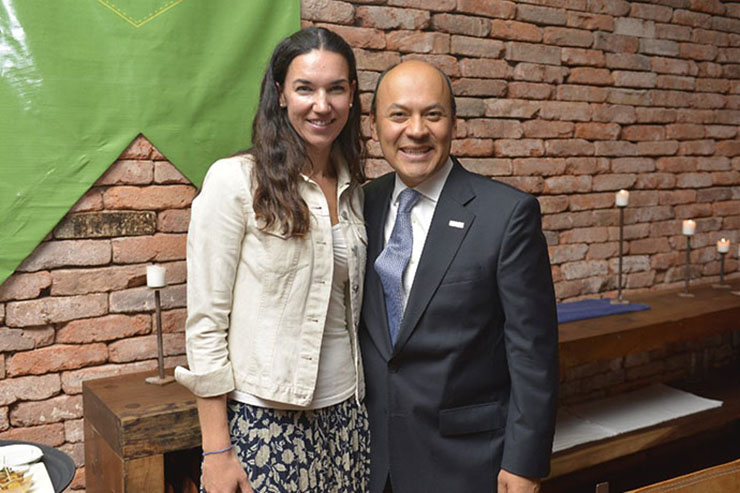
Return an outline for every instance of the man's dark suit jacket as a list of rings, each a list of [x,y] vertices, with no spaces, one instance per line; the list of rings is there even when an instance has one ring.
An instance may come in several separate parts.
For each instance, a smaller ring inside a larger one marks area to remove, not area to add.
[[[393,172],[365,186],[365,215],[368,233],[368,259],[360,340],[364,361],[371,434],[371,493],[381,492],[389,472],[395,493],[436,492],[495,493],[499,468],[531,478],[548,475],[558,388],[557,321],[551,273],[546,243],[542,233],[538,200],[512,187],[469,172],[455,161],[438,201],[409,296],[396,346],[391,346],[382,285],[372,265],[384,246],[384,227],[394,184]]]

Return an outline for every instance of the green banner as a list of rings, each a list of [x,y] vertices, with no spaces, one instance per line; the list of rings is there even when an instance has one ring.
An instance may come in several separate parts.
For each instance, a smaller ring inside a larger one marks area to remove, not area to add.
[[[143,134],[190,180],[199,185],[211,161],[249,146],[252,116],[257,104],[259,84],[272,49],[279,40],[300,27],[300,0],[3,0],[0,9],[0,235],[0,284],[7,278],[139,133]]]

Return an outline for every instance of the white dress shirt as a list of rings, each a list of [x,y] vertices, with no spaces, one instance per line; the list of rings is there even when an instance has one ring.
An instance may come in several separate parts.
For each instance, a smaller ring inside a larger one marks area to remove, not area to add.
[[[413,244],[411,257],[403,277],[403,289],[404,293],[403,304],[405,308],[414,279],[416,271],[423,249],[426,238],[439,197],[452,167],[452,162],[449,157],[447,162],[438,170],[413,189],[420,193],[420,198],[412,209],[410,214],[412,226]],[[399,196],[402,191],[408,188],[396,174],[394,188],[391,198],[390,208],[386,219],[384,231],[385,244],[389,241],[395,222],[398,209]]]

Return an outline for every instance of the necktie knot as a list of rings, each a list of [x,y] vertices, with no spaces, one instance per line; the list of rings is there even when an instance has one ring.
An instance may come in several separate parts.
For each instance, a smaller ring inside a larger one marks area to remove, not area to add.
[[[421,195],[417,191],[411,188],[406,188],[400,193],[399,197],[399,201],[398,212],[409,213],[419,199]]]

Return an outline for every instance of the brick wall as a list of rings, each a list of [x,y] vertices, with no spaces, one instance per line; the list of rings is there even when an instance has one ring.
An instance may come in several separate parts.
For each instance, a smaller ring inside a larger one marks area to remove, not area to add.
[[[613,194],[622,187],[632,191],[626,215],[626,285],[628,290],[672,288],[682,283],[685,240],[680,234],[681,219],[694,217],[699,225],[693,241],[692,276],[703,283],[717,280],[719,265],[714,243],[723,235],[734,242],[726,267],[737,280],[735,254],[740,218],[740,3],[708,0],[657,0],[641,3],[616,0],[369,0],[362,2],[304,0],[303,22],[334,28],[356,48],[364,108],[381,70],[406,58],[421,58],[441,66],[452,78],[460,116],[453,151],[468,168],[532,192],[540,199],[559,300],[614,293],[618,230]],[[0,439],[29,439],[67,450],[82,466],[81,383],[82,379],[155,368],[156,346],[152,332],[152,297],[145,287],[145,266],[152,261],[166,265],[169,287],[162,292],[167,366],[183,362],[183,330],[185,297],[185,233],[194,189],[144,138],[137,139],[0,289]],[[724,364],[740,352],[740,338],[738,334],[685,343],[638,355],[567,369],[563,376],[563,398],[570,402],[601,396],[688,372],[692,365]],[[388,170],[373,142],[367,171],[374,177]],[[80,471],[72,487],[84,488],[84,471]]]

